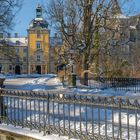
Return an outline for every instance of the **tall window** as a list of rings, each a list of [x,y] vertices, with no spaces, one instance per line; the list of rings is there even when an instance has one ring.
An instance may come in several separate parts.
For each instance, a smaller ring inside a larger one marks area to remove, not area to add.
[[[16,62],[19,62],[19,56],[16,56]]]
[[[24,48],[23,51],[25,54],[27,52],[27,48]]]
[[[37,55],[37,61],[40,61],[40,57],[41,59],[40,55]]]
[[[24,62],[28,60],[27,59],[26,57],[23,57],[23,60]]]
[[[12,65],[9,65],[9,70],[12,70]]]
[[[16,53],[19,53],[19,48],[16,48]]]
[[[36,42],[36,47],[37,49],[41,49],[41,42],[39,41]]]
[[[26,65],[23,65],[23,68],[24,70],[28,68],[27,67]]]

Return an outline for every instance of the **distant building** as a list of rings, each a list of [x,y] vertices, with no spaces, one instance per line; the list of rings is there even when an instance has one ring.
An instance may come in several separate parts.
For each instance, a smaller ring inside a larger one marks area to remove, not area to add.
[[[0,62],[1,72],[8,73],[17,73],[15,74],[27,73],[28,61],[27,63],[28,58],[27,60],[28,49],[27,38],[23,37],[17,37],[18,36],[11,38],[12,37],[8,38],[2,38],[0,39],[1,43],[0,50]]]
[[[17,33],[16,32],[14,37],[13,37],[9,34],[5,37],[1,32],[0,35],[0,71],[5,73],[20,74],[26,73],[30,74],[35,73],[41,74],[50,73],[56,73],[54,58],[53,53],[55,47],[58,46],[62,45],[62,39],[60,39],[55,33],[55,37],[50,37],[50,32],[48,28],[48,22],[43,18],[42,13],[42,8],[39,4],[36,9],[36,17],[31,21],[27,30],[28,32],[28,36],[26,37],[19,37]]]
[[[110,24],[110,26],[109,30],[111,30],[111,33],[107,32],[103,33],[103,39],[106,41],[108,36],[109,40],[108,45],[108,50],[106,54],[104,49],[101,49],[99,57],[99,67],[98,71],[100,71],[100,73],[104,73],[106,74],[102,76],[112,76],[111,73],[111,71],[116,73],[117,76],[121,75],[125,76],[138,77],[140,76],[139,68],[140,69],[140,22],[140,14],[133,16],[127,16],[123,14],[116,0],[114,0],[114,7],[113,5],[114,16],[110,17],[109,23],[113,23],[114,24]],[[94,71],[95,67],[93,65],[93,69],[90,71]],[[104,72],[108,71],[108,75]],[[112,30],[110,29],[114,29],[114,33]],[[111,36],[109,39],[108,35],[109,36]],[[106,55],[108,52],[108,56]],[[110,56],[110,60],[108,59]],[[115,75],[113,72],[112,74]]]

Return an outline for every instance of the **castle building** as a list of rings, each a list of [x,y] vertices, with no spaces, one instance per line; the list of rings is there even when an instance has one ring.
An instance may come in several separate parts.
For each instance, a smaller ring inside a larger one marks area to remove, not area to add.
[[[30,74],[35,73],[42,74],[51,73],[51,72],[55,73],[54,61],[50,61],[50,57],[53,52],[54,47],[56,47],[56,43],[59,42],[59,46],[62,42],[61,39],[56,36],[54,37],[50,37],[50,32],[48,28],[48,22],[43,18],[42,13],[42,8],[39,4],[36,9],[36,17],[31,21],[27,30],[28,35],[26,36],[28,37],[19,37],[17,32],[13,38],[9,33],[5,38],[1,32],[0,36],[0,71],[4,73],[19,74]],[[54,44],[55,41],[55,46]]]
[[[61,36],[55,35],[54,37],[50,37],[50,31],[48,28],[48,23],[43,17],[42,8],[39,4],[36,9],[36,17],[31,21],[27,30],[27,37],[19,37],[16,33],[14,38],[10,36],[4,37],[0,32],[0,72],[16,74],[29,74],[36,73],[40,74],[53,73],[57,73],[57,66],[63,64],[58,64],[58,60],[62,56],[59,54],[55,55],[55,50],[57,47],[59,53],[60,48],[66,45],[63,45],[63,41]],[[127,60],[132,68],[128,69],[133,69],[139,71],[140,66],[138,66],[140,62],[139,60],[140,54],[139,56],[140,49],[139,44],[140,46],[140,15],[133,16],[129,17],[122,14],[120,7],[116,0],[114,0],[114,4],[113,9],[115,16],[116,21],[114,25],[113,23],[113,28],[118,28],[118,32],[115,34],[114,38],[111,38],[110,45],[111,54],[112,60],[117,61],[118,56],[122,60]],[[106,63],[104,67],[105,57],[103,56],[105,55],[100,55],[99,61],[101,62],[99,66],[103,70],[105,69]],[[120,45],[118,46],[116,45],[116,41]],[[112,68],[114,67],[111,64]],[[116,69],[116,66],[113,68]],[[107,34],[107,32],[104,33]],[[106,37],[106,35],[103,36]]]

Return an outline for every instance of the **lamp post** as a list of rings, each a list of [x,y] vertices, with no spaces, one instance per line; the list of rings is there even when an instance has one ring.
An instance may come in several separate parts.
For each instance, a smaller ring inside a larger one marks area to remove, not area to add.
[[[70,61],[71,69],[71,73],[75,72],[74,71],[73,63],[74,65],[73,59],[74,49],[72,47],[70,50]]]
[[[69,72],[68,83],[69,87],[73,87],[71,88],[76,87],[76,74],[74,72],[74,66],[73,68],[74,64],[73,56],[74,52],[74,50],[71,46],[70,51],[70,62],[69,62],[71,69],[70,74]]]
[[[59,71],[60,61],[60,57],[57,62],[57,74]]]
[[[0,64],[0,74],[2,69],[2,64]]]
[[[64,53],[63,57],[64,55],[64,79],[66,79],[66,53]]]

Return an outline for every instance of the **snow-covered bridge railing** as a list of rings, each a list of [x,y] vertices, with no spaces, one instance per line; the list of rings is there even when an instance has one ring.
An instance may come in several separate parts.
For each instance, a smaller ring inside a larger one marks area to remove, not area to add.
[[[140,97],[135,98],[111,97],[107,97],[91,95],[79,94],[66,93],[54,91],[39,92],[27,91],[0,90],[0,119],[1,125],[4,124],[16,126],[21,126],[22,128],[27,127],[31,129],[36,129],[40,132],[44,132],[44,135],[49,134],[56,133],[56,134],[69,136],[69,138],[74,137],[83,140],[87,139],[91,140],[104,139],[136,139],[136,140],[140,139]]]

